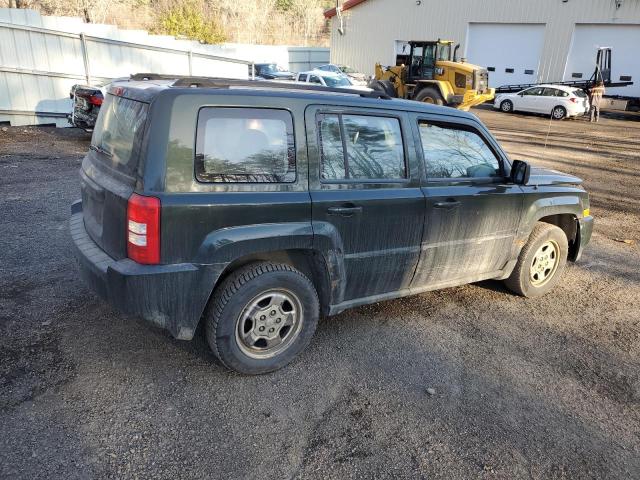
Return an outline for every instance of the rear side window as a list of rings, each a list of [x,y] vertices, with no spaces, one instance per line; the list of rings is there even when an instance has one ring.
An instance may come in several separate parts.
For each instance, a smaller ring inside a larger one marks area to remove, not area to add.
[[[500,163],[495,155],[485,142],[482,137],[473,131],[446,126],[436,125],[421,121],[419,125],[420,135],[425,159],[427,176],[435,179],[500,177]]]
[[[544,87],[534,87],[536,88],[531,88],[523,91],[522,93],[525,95],[531,95],[538,96],[542,95],[544,89],[542,88]]]
[[[406,178],[405,158],[400,123],[397,118],[362,115],[338,114],[324,114],[319,116],[318,125],[321,160],[320,179],[328,181],[351,180],[394,180]]]
[[[226,108],[207,107],[201,109],[198,116],[195,168],[196,177],[200,182],[281,183],[290,183],[296,180],[295,150],[292,117],[289,111],[274,109]]]
[[[140,155],[140,148],[149,104],[107,94],[101,107],[91,140],[91,148],[99,153],[98,157],[106,163],[110,163],[113,168],[128,174],[135,173]]]
[[[544,96],[561,97],[566,97],[568,96],[568,92],[558,89],[546,87],[544,90],[543,94]]]

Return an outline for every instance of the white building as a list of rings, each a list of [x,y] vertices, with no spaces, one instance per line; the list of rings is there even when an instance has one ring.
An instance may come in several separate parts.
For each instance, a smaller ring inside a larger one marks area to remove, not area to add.
[[[407,40],[425,40],[448,39],[461,44],[460,52],[469,62],[488,67],[491,86],[579,79],[589,79],[594,70],[597,47],[612,47],[612,81],[635,81],[634,85],[622,88],[609,88],[607,94],[640,97],[640,0],[347,0],[340,1],[341,9],[337,13],[335,8],[325,12],[325,16],[331,19],[331,62],[349,65],[367,74],[373,74],[374,64],[379,61],[384,65],[395,65],[395,56]]]

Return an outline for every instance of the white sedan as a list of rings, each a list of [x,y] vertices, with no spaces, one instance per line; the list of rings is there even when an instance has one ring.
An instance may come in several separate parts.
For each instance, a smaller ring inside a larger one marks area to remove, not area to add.
[[[531,87],[516,93],[497,94],[494,101],[494,108],[499,109],[504,112],[520,111],[538,113],[549,115],[558,120],[568,117],[580,116],[588,113],[590,106],[586,93],[581,89],[574,87],[548,84]]]

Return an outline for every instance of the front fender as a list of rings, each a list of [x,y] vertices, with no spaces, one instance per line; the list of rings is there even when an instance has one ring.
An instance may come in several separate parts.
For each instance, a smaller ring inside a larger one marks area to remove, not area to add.
[[[525,187],[522,189],[527,189],[531,188],[535,193],[530,193],[534,195],[545,195],[542,197],[538,198],[526,205],[519,233],[519,237],[528,237],[536,222],[542,218],[552,215],[565,214],[569,214],[581,219],[583,210],[582,205],[581,196],[570,192],[557,192],[557,195],[549,196],[542,187],[535,191],[535,187]]]

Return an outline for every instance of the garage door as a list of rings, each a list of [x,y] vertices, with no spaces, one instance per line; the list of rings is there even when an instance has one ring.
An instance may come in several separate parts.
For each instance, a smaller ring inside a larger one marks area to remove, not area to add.
[[[633,81],[634,85],[622,88],[608,89],[606,94],[640,97],[640,61],[638,61],[638,49],[640,45],[640,25],[583,24],[578,24],[575,28],[564,75],[565,80],[588,79],[593,74],[597,47],[612,47],[612,71],[611,78],[613,82],[628,79]]]
[[[469,62],[489,68],[489,85],[494,87],[509,84],[533,83],[537,81],[538,69],[543,46],[545,24],[510,24],[470,23],[466,43],[466,57]]]

